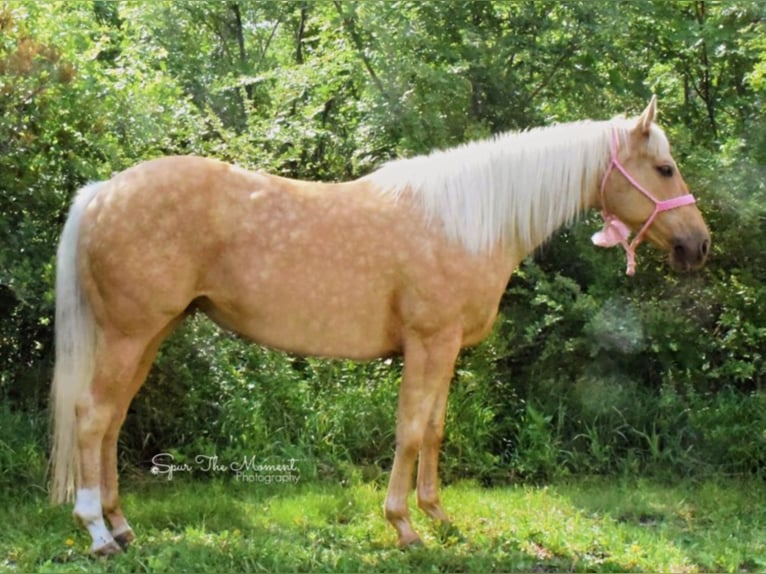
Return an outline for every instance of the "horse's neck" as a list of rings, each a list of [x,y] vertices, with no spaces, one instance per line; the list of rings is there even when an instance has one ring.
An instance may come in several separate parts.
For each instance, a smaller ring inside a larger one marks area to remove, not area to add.
[[[598,198],[598,181],[608,161],[610,122],[579,122],[515,133],[507,133],[488,140],[470,143],[453,149],[390,163],[368,177],[384,192],[398,197],[406,193],[422,208],[429,222],[440,222],[448,236],[461,242],[466,249],[474,253],[491,250],[500,243],[516,252],[530,253],[563,225],[573,220],[585,210],[596,205]]]
[[[562,227],[577,219],[580,215],[599,204],[599,182],[608,161],[608,127],[605,123],[569,124],[541,130],[539,134],[532,133],[529,152],[523,147],[527,144],[522,139],[515,143],[522,151],[515,153],[512,164],[520,175],[504,185],[503,191],[512,199],[508,207],[504,241],[527,254],[533,251],[546,241]],[[551,145],[545,145],[534,141],[535,136],[549,138]]]

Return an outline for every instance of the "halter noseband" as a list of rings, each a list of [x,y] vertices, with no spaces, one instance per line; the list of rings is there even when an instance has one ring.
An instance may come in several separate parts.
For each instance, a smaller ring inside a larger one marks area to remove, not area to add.
[[[603,247],[610,247],[620,244],[626,252],[627,262],[626,274],[630,276],[634,275],[636,266],[635,251],[643,239],[646,232],[659,213],[695,203],[696,201],[693,195],[688,193],[682,196],[665,200],[658,200],[634,178],[627,171],[619,161],[617,155],[619,142],[616,128],[613,128],[611,143],[611,160],[601,182],[600,192],[604,225],[602,230],[593,235],[592,241],[595,245]],[[627,225],[616,216],[608,211],[605,200],[605,190],[608,177],[615,168],[627,179],[629,183],[639,191],[654,204],[654,210],[632,241],[628,242],[631,232]]]

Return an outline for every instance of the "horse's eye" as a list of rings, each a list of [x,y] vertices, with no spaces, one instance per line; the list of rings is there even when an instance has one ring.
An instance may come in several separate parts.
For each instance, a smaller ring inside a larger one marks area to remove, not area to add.
[[[665,164],[667,165],[660,165],[656,167],[657,171],[659,172],[661,176],[668,178],[672,178],[674,171],[673,166]]]

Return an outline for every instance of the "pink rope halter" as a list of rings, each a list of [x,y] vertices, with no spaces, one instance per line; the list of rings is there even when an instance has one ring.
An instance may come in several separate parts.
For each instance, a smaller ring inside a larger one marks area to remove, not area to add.
[[[666,200],[658,200],[634,178],[627,171],[619,161],[617,155],[619,142],[616,128],[613,128],[611,143],[611,160],[601,182],[600,192],[604,225],[602,230],[593,235],[592,242],[596,245],[602,247],[611,247],[620,244],[626,252],[627,264],[626,274],[630,276],[634,275],[636,266],[635,251],[643,239],[646,232],[657,216],[661,212],[695,203],[696,201],[692,193]],[[605,191],[607,179],[615,167],[627,179],[629,183],[639,191],[654,204],[654,210],[632,241],[628,242],[631,232],[627,225],[616,216],[608,211],[605,200]]]

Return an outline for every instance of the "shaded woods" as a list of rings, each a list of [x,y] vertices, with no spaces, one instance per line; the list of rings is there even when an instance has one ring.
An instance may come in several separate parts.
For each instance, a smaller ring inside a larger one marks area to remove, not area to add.
[[[766,401],[763,341],[766,330],[766,210],[766,123],[761,112],[766,91],[766,39],[763,2],[672,1],[597,3],[589,1],[280,1],[156,0],[150,3],[93,1],[43,2],[15,0],[0,6],[0,487],[23,478],[28,485],[43,485],[48,390],[52,363],[53,269],[55,245],[75,189],[148,158],[171,154],[205,155],[295,178],[339,181],[363,175],[389,158],[418,154],[502,131],[591,117],[602,120],[627,109],[638,113],[653,92],[659,97],[660,121],[714,235],[709,267],[689,277],[670,274],[659,255],[643,246],[636,278],[624,277],[622,253],[594,249],[588,238],[599,227],[595,214],[562,231],[519,269],[508,287],[497,328],[488,341],[462,355],[450,399],[443,466],[446,478],[475,477],[487,483],[547,479],[572,473],[760,474],[766,470]],[[168,342],[132,408],[122,436],[124,464],[147,468],[156,452],[172,452],[179,462],[200,453],[234,461],[246,456],[299,460],[304,477],[373,478],[390,465],[400,364],[395,359],[361,364],[290,357],[250,346],[195,317]]]

